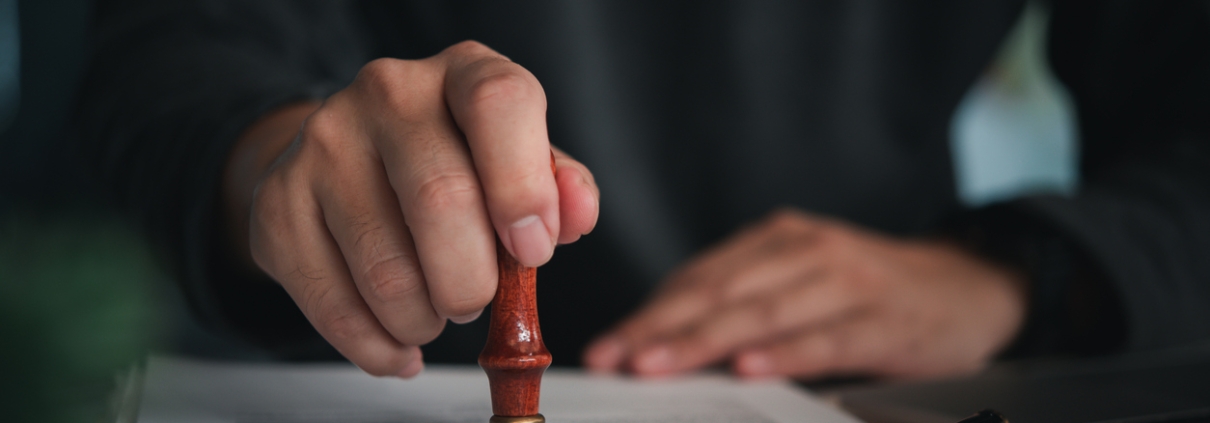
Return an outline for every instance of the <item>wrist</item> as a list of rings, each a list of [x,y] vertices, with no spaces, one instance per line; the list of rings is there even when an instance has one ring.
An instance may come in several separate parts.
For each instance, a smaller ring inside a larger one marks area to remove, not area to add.
[[[947,255],[952,258],[948,261],[958,273],[951,273],[963,281],[965,293],[962,302],[978,306],[974,309],[965,309],[971,322],[979,322],[980,333],[976,339],[986,339],[987,343],[971,343],[988,348],[980,354],[985,359],[992,359],[1010,346],[1026,328],[1030,309],[1033,305],[1033,284],[1025,270],[1011,263],[1002,262],[985,256],[959,241],[951,239],[937,240],[935,245],[943,256]]]
[[[231,245],[246,264],[252,265],[248,242],[249,214],[254,193],[259,181],[280,155],[285,151],[298,135],[301,125],[321,104],[316,100],[286,105],[267,113],[251,125],[240,135],[229,154],[222,178],[221,193],[225,226]]]

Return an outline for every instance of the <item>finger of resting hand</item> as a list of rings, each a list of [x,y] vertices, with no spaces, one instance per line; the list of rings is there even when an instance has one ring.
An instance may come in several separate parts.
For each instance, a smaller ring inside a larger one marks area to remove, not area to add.
[[[672,334],[674,329],[680,327],[680,323],[688,316],[700,315],[712,307],[713,303],[706,291],[691,291],[662,301],[656,306],[648,305],[604,335],[593,341],[585,351],[584,358],[585,365],[594,371],[611,372],[619,371],[632,355],[646,346]]]
[[[399,91],[383,94],[394,99],[383,103],[392,114],[376,121],[377,127],[367,131],[381,157],[389,181],[395,193],[411,236],[433,308],[440,317],[462,320],[477,313],[491,301],[497,288],[495,236],[489,221],[481,187],[467,147],[445,106],[440,85],[440,69],[427,61],[398,65],[406,72],[402,77],[413,78],[414,84],[394,88]]]
[[[880,373],[891,364],[896,343],[901,337],[887,330],[888,325],[882,324],[874,314],[854,314],[852,318],[824,327],[808,329],[782,340],[763,347],[751,349],[737,354],[733,364],[735,373],[744,377],[787,376],[807,379],[838,375],[873,374]]]
[[[444,327],[444,319],[434,310],[416,252],[395,196],[379,163],[371,161],[361,171],[337,172],[331,178],[321,182],[320,195],[324,208],[324,218],[345,259],[358,291],[378,320],[393,337],[404,345],[423,345],[435,338]]]
[[[747,346],[768,342],[789,332],[819,325],[844,314],[860,304],[860,299],[853,297],[839,282],[824,279],[796,284],[792,289],[749,300],[710,314],[684,333],[659,344],[648,347],[634,356],[633,370],[641,374],[677,373],[702,367],[718,361]]]
[[[681,274],[681,278],[702,277],[692,282],[686,282],[664,291],[647,305],[600,342],[612,343],[611,347],[593,345],[586,355],[586,364],[601,370],[609,370],[621,364],[627,354],[637,353],[654,342],[686,332],[723,308],[729,307],[789,284],[812,278],[822,264],[818,255],[811,254],[812,244],[808,242],[777,250],[760,249],[757,245],[767,241],[767,237],[758,237],[752,232],[736,240],[737,248],[726,248],[714,251],[702,260],[711,263],[696,263],[700,268],[692,268]],[[613,350],[612,354],[594,353],[602,348]],[[759,250],[763,254],[749,254]]]
[[[555,178],[559,193],[560,224],[559,243],[566,244],[576,241],[583,235],[588,234],[595,227],[599,214],[600,193],[591,172],[585,166],[557,148],[552,147],[557,169]]]
[[[696,256],[688,263],[672,273],[664,284],[665,291],[670,292],[690,286],[694,287],[703,286],[715,286],[727,279],[737,269],[742,267],[748,263],[750,259],[759,258],[755,253],[767,235],[756,224],[742,229],[737,233],[717,245],[713,246]]]
[[[618,327],[615,333],[629,343],[637,346],[653,339],[668,336],[684,330],[705,315],[723,305],[723,298],[719,294],[726,289],[723,285],[734,281],[735,275],[754,261],[761,261],[761,257],[754,257],[749,253],[759,241],[755,234],[743,233],[737,239],[709,251],[679,271],[666,283],[666,287],[653,298],[638,312]]]
[[[748,226],[722,244],[712,249],[672,276],[668,282],[670,293],[678,289],[713,287],[722,302],[738,301],[796,280],[797,276],[820,265],[820,258],[813,252],[818,246],[816,234],[819,227],[818,223],[805,220],[800,213],[778,212],[760,223]]]
[[[446,98],[451,112],[467,141],[481,182],[490,216],[502,243],[519,262],[528,266],[538,266],[548,261],[561,234],[561,224],[559,190],[551,166],[550,145],[546,129],[546,98],[541,86],[535,77],[523,68],[481,44],[468,42],[456,45],[443,52],[448,68],[445,80]]]
[[[740,265],[717,284],[718,288],[718,295],[723,303],[736,303],[784,289],[789,285],[816,278],[831,264],[816,239],[810,236],[797,235],[792,237],[766,241],[766,245],[761,247],[748,256],[739,259]],[[771,248],[769,244],[778,244]]]
[[[419,348],[402,344],[392,337],[373,315],[353,284],[343,258],[331,236],[322,224],[322,217],[316,211],[302,220],[294,220],[285,230],[253,229],[262,233],[266,248],[274,251],[276,258],[268,271],[285,289],[318,332],[343,355],[366,372],[377,376],[396,375],[407,378],[419,373],[423,366]],[[274,236],[266,237],[265,231],[271,231]]]

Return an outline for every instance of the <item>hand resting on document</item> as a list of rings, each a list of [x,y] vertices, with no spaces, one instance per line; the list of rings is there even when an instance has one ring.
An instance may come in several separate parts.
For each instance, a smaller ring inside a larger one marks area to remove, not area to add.
[[[976,371],[1012,340],[1022,324],[1026,303],[1025,285],[1017,275],[946,242],[896,239],[862,230],[840,222],[785,209],[741,231],[676,270],[646,306],[588,347],[583,362],[595,371],[628,371],[648,376],[682,373],[726,361],[737,375],[748,377],[778,375],[802,378],[847,375],[869,375],[897,378],[929,377]]]

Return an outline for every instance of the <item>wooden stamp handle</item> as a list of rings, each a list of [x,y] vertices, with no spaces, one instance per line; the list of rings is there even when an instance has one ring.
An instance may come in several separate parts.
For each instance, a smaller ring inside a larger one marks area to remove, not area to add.
[[[492,304],[488,339],[478,361],[487,374],[489,380],[493,413],[498,417],[525,417],[538,416],[541,376],[553,359],[542,341],[537,314],[536,293],[536,268],[526,267],[517,262],[503,245],[497,240],[497,250],[499,281],[496,295]],[[556,167],[552,151],[552,170]]]
[[[499,275],[499,282],[497,292],[491,308],[491,318],[488,339],[478,361],[489,377],[493,413],[498,416],[511,417],[530,416],[538,414],[538,409],[541,377],[545,369],[550,365],[552,358],[543,342],[539,327],[536,304],[536,268],[525,267],[516,261],[502,245],[497,243]]]

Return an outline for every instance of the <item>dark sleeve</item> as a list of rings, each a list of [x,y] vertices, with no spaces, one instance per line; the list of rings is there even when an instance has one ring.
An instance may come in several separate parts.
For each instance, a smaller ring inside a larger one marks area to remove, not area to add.
[[[229,150],[240,132],[267,111],[303,99],[321,99],[346,85],[369,57],[369,47],[350,2],[285,0],[275,1],[152,1],[100,1],[94,24],[94,56],[86,77],[79,118],[86,150],[98,165],[98,172],[118,203],[146,229],[182,284],[185,294],[204,324],[269,347],[281,347],[314,336],[283,290],[262,276],[240,273],[230,260],[218,205],[219,183]]]
[[[1210,1],[1054,0],[1048,55],[1054,71],[1074,96],[1081,135],[1081,186],[1076,196],[1026,198],[980,210],[967,217],[967,229],[992,256],[1005,257],[1030,273],[1033,287],[1030,321],[1016,348],[1026,352],[1084,352],[1168,347],[1210,340]]]

